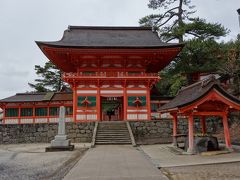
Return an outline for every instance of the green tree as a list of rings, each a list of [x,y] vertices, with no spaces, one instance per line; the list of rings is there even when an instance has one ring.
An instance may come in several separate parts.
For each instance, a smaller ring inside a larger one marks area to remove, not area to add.
[[[193,82],[191,78],[191,75],[195,73],[212,72],[217,72],[218,68],[220,64],[219,62],[220,60],[221,47],[219,43],[212,39],[208,39],[204,40],[199,39],[195,39],[197,38],[186,41],[185,46],[180,55],[180,56],[175,59],[175,65],[173,71],[176,73],[186,74],[188,81],[189,85]]]
[[[182,74],[177,74],[170,72],[172,71],[166,70],[162,70],[164,71],[161,71],[160,75],[163,80],[160,81],[157,85],[157,87],[161,96],[175,96],[180,88],[183,86],[187,85],[187,81],[186,77],[181,75]]]
[[[184,42],[184,37],[188,38],[193,37],[204,39],[211,38],[216,38],[224,36],[228,33],[228,30],[224,28],[221,24],[215,23],[207,23],[206,20],[196,17],[192,17],[196,11],[194,10],[195,6],[191,5],[191,0],[149,0],[148,7],[154,10],[159,10],[161,13],[153,14],[144,17],[139,20],[140,25],[145,26],[152,26],[159,34],[160,39],[167,42],[174,40],[178,40],[180,43]]]
[[[218,72],[229,79],[230,79],[230,92],[235,95],[238,96],[240,95],[240,34],[239,34],[236,40],[221,44],[222,48],[221,56],[221,60]]]
[[[229,30],[225,28],[220,24],[216,23],[207,23],[206,20],[198,17],[193,17],[195,12],[195,6],[191,5],[192,0],[149,0],[148,7],[159,12],[143,17],[139,22],[141,26],[152,26],[158,33],[161,40],[165,42],[173,41],[177,41],[185,44],[185,46],[177,58],[164,70],[161,82],[157,86],[160,91],[167,93],[166,95],[175,95],[180,87],[191,83],[191,73],[198,72],[211,72],[217,70],[218,61],[219,45],[215,40],[228,34]]]
[[[28,83],[30,87],[36,89],[34,90],[38,92],[55,91],[59,91],[64,87],[62,86],[67,86],[65,82],[62,81],[61,77],[62,73],[54,64],[49,61],[45,63],[45,64],[43,67],[39,65],[35,65],[36,74],[41,78],[39,78],[35,79],[35,84],[33,83]]]

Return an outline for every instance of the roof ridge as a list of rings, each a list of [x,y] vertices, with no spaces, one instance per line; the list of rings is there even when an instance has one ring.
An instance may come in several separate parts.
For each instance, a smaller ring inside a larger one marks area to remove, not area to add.
[[[55,92],[55,94],[73,94],[73,92]]]
[[[16,93],[16,95],[42,95],[48,93],[46,92],[28,92],[24,93]]]
[[[182,87],[179,91],[179,92],[183,91],[187,89],[189,89],[198,85],[201,84],[201,88],[205,87],[206,86],[211,82],[215,82],[214,81],[217,83],[216,79],[214,75],[212,75],[202,80],[197,82],[185,87]]]
[[[192,84],[188,86],[184,86],[179,90],[178,94],[183,91],[187,89],[189,89],[196,86],[197,85],[202,83],[202,81],[198,81],[198,82]]]
[[[143,26],[77,26],[69,25],[68,28],[68,30],[81,29],[99,30],[151,30],[152,32],[152,27],[148,26],[147,27]]]

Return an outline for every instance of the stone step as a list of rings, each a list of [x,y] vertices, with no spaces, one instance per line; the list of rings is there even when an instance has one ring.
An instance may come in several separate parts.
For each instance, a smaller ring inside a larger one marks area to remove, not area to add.
[[[128,129],[126,123],[127,122],[100,122],[98,128],[96,136],[96,144],[131,144],[131,140]]]
[[[97,144],[99,142],[126,142],[124,143],[132,142],[129,140],[117,140],[113,139],[110,139],[106,140],[96,140]]]
[[[99,129],[97,130],[101,132],[102,131],[109,131],[120,132],[124,132],[129,130],[126,129]]]
[[[97,143],[102,142],[119,142],[124,143],[122,142],[128,143],[132,141],[129,140],[96,140]]]
[[[97,136],[110,136],[108,137],[115,136],[128,136],[129,138],[129,134],[127,133],[121,134],[123,133],[98,133]]]
[[[128,130],[124,129],[98,129],[98,132],[109,132],[107,131],[112,132],[128,132]]]
[[[129,140],[96,140],[96,143],[106,142],[104,143],[111,142],[116,142],[127,143],[131,143],[131,141]]]
[[[127,138],[131,138],[127,135],[106,135],[108,136],[104,135],[100,135],[102,136],[98,136],[95,138],[109,138],[107,137],[116,138],[120,138],[118,137]]]
[[[123,127],[127,125],[123,124],[101,124],[98,126],[104,127],[102,126],[109,127],[117,127],[115,126]]]
[[[126,128],[127,127],[123,128],[104,128],[98,127],[98,129],[103,130],[125,130]]]
[[[123,121],[103,121],[98,123],[102,124],[125,124],[125,122]]]
[[[124,145],[127,144],[125,145],[130,144],[132,143],[130,142],[126,142],[128,143],[124,142],[96,142],[96,145],[119,145],[119,144]]]
[[[109,127],[117,127],[115,126],[123,127],[127,125],[124,124],[102,124],[98,125],[101,126],[104,127],[102,126]]]
[[[115,133],[113,132],[121,133],[129,132],[126,130],[98,130],[98,132],[112,132]]]
[[[130,140],[130,138],[128,137],[98,137],[95,139],[99,140],[106,139],[110,139],[123,140]]]
[[[106,126],[108,127],[104,126],[101,126],[103,127],[99,126],[98,128],[103,129],[125,129],[127,127],[112,127]]]
[[[100,133],[96,135],[98,136],[96,137],[102,137],[109,136],[107,137],[111,136],[109,137],[114,136],[128,136],[129,138],[129,134],[125,133],[125,134],[120,133],[122,134],[118,133],[120,134],[116,133]]]

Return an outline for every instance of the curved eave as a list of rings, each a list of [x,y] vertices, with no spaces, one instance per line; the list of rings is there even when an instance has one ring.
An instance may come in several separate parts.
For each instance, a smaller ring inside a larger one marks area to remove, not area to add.
[[[171,112],[175,111],[173,112],[182,111],[180,110],[186,107],[195,106],[193,105],[202,99],[204,99],[210,92],[215,90],[221,94],[221,96],[230,102],[234,103],[237,107],[238,105],[239,107],[238,111],[240,109],[240,100],[237,98],[233,96],[228,93],[217,84],[214,84],[207,92],[193,100],[183,104],[177,106],[164,109],[159,110],[159,112],[164,113]]]
[[[214,84],[208,91],[201,96],[200,96],[194,100],[181,105],[176,108],[180,109],[183,108],[187,106],[190,106],[199,101],[207,96],[210,92],[215,90],[221,94],[222,96],[223,97],[229,101],[239,106],[240,106],[240,100],[233,96],[229,94],[223,89],[218,85],[216,84]]]
[[[43,46],[58,48],[68,48],[85,49],[130,49],[156,49],[173,48],[183,48],[184,46],[184,44],[183,43],[179,44],[175,44],[175,43],[163,45],[143,46],[115,46],[117,45],[109,46],[85,46],[73,45],[63,44],[61,41],[51,42],[35,41],[36,43],[39,47],[40,49]]]
[[[76,67],[74,65],[67,62],[61,62],[55,57],[54,59],[54,53],[52,53],[46,52],[45,48],[49,48],[49,49],[53,48],[54,49],[49,51],[57,50],[64,51],[78,50],[84,53],[85,49],[86,50],[88,54],[95,53],[97,52],[101,54],[102,53],[108,53],[111,51],[115,53],[131,53],[135,54],[144,53],[146,52],[150,57],[156,57],[156,56],[160,51],[169,49],[173,53],[169,52],[169,53],[164,61],[163,61],[159,63],[157,67],[156,64],[149,64],[146,70],[148,72],[157,72],[159,71],[168,65],[171,61],[173,59],[178,55],[182,48],[183,48],[184,44],[174,44],[166,46],[113,46],[109,46],[105,47],[93,46],[90,47],[86,46],[69,46],[55,45],[48,42],[44,42],[36,41],[36,43],[48,59],[52,61],[57,67],[65,72],[72,72],[76,71]],[[68,54],[70,53],[65,53]]]

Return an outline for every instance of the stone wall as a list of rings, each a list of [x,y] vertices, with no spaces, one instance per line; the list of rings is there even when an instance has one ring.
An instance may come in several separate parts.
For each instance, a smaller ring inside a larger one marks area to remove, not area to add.
[[[57,128],[58,128],[56,123],[49,124],[28,124],[0,125],[0,144],[25,143],[37,143],[35,142],[43,143],[47,143],[51,141],[57,133]],[[164,143],[168,143],[172,142],[172,128],[173,124],[171,119],[160,119],[162,120],[140,121],[129,121],[137,144],[145,144]],[[92,136],[95,123],[91,122],[78,123],[68,122],[66,125],[66,131],[68,135],[72,142],[92,142]],[[212,134],[210,133],[221,132],[222,126],[221,119],[207,119],[207,133]],[[187,120],[183,119],[178,120],[178,134],[188,134],[188,125]],[[195,120],[195,133],[201,133],[201,128],[199,120]]]
[[[142,122],[136,121],[130,122],[134,137],[137,144],[144,144],[165,143],[171,143],[172,141],[172,130],[173,124],[171,119],[160,119],[162,120],[141,121]],[[222,126],[221,119],[215,119],[209,118],[206,120],[207,132],[209,134],[213,134],[222,129]],[[186,119],[179,119],[178,122],[178,128],[177,133],[180,134],[188,134],[188,123]],[[195,127],[195,132],[193,133],[201,133],[201,127],[200,122],[197,118],[194,125]]]
[[[24,124],[16,125],[18,124],[10,125],[0,125],[0,144],[26,143],[47,143],[51,141],[57,133],[57,127],[58,129],[57,123],[54,123],[50,124]],[[94,122],[76,123],[68,122],[70,123],[66,123],[66,132],[68,136],[71,140],[73,142],[91,142],[92,140],[92,136],[95,123]]]

